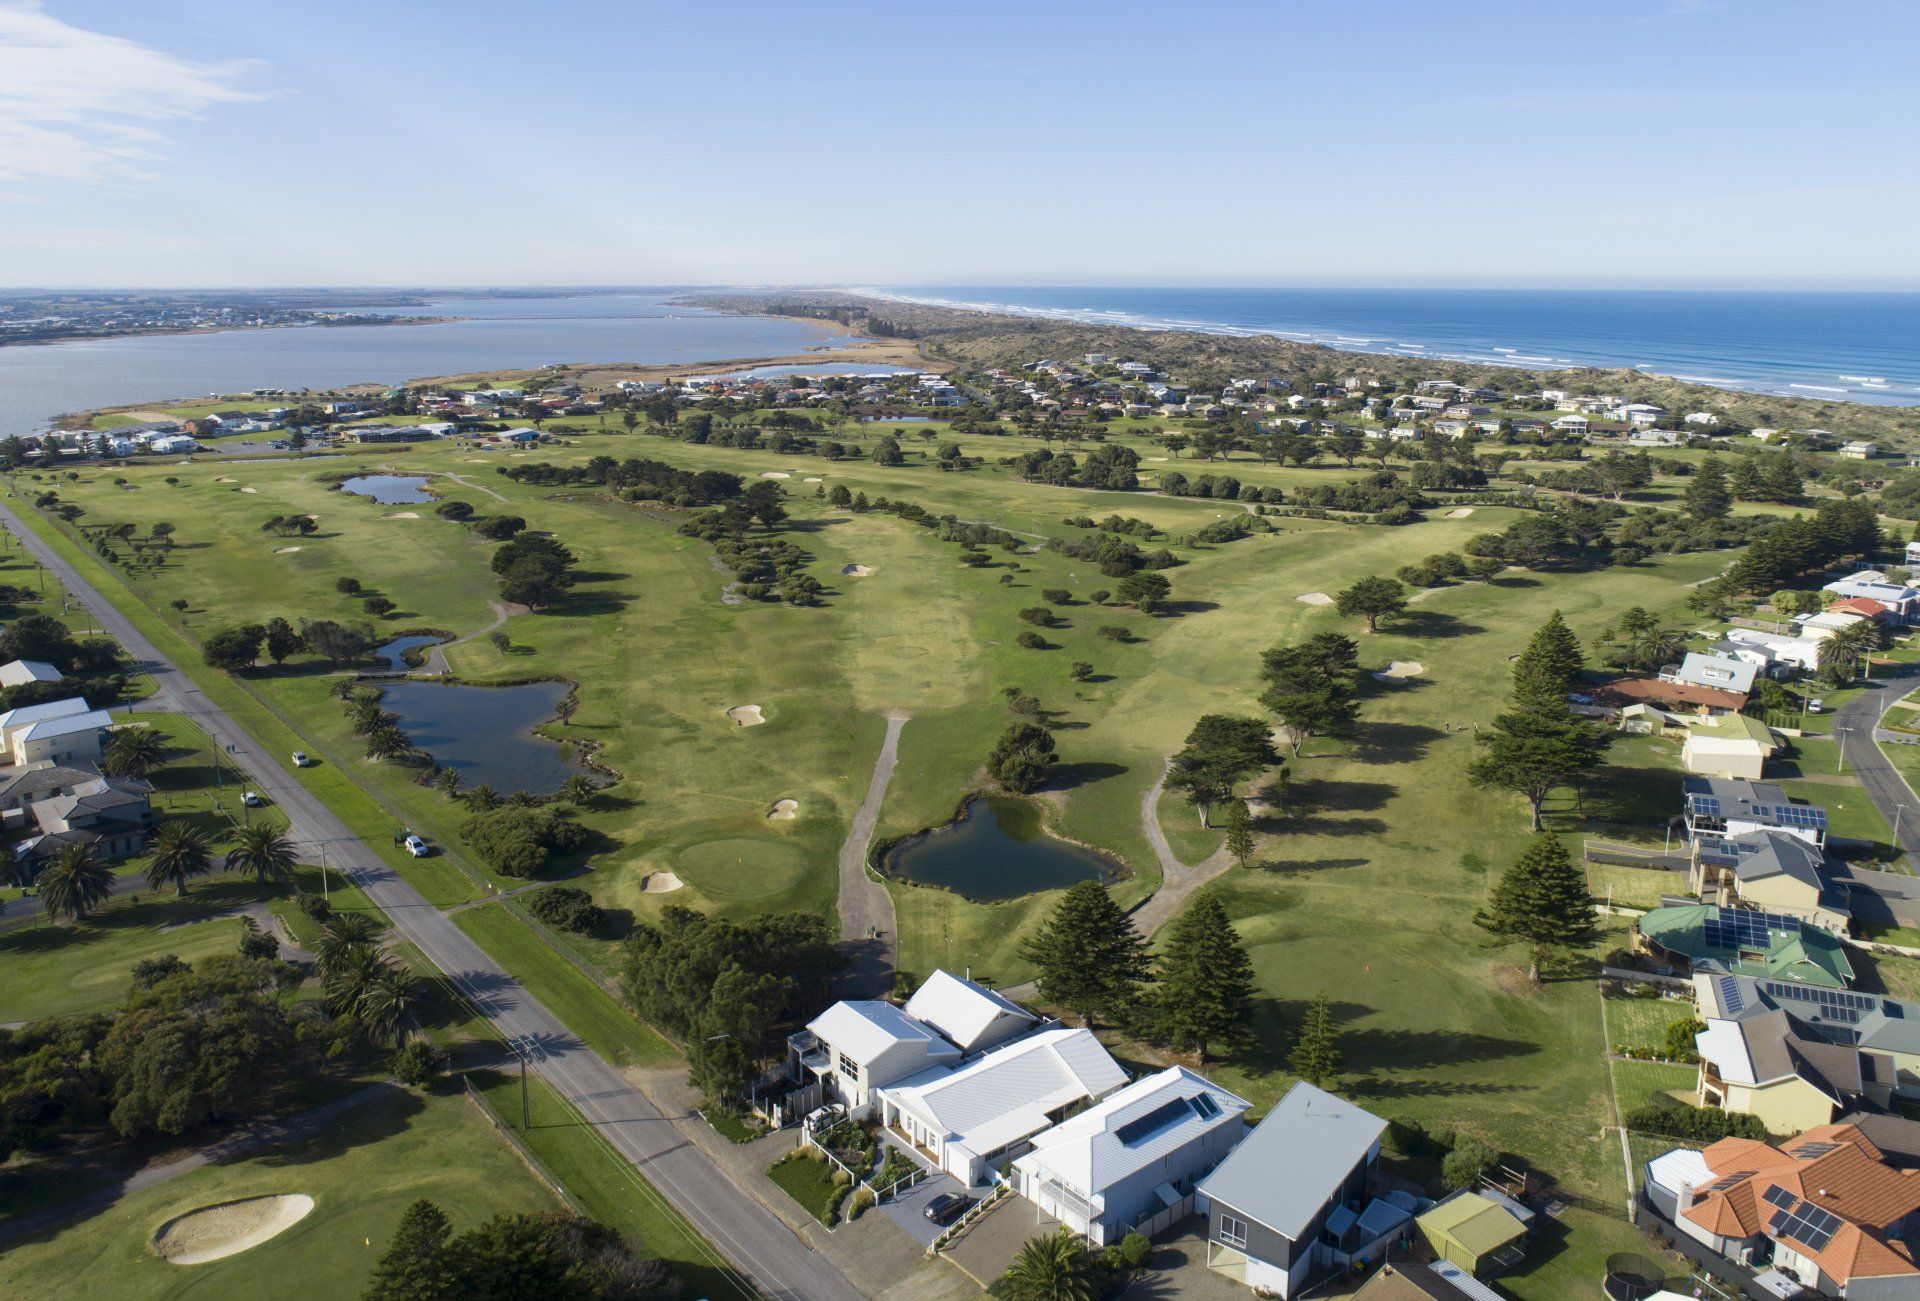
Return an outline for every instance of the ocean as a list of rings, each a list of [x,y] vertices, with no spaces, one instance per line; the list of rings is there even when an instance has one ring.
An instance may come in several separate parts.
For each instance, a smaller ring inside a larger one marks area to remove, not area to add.
[[[1716,387],[1779,395],[1890,405],[1920,405],[1920,293],[1472,290],[1079,288],[918,285],[861,291],[924,303],[1067,319],[1092,324],[1244,335],[1264,334],[1356,352],[1550,369],[1577,366],[1628,368]]]
[[[297,327],[76,341],[0,348],[0,436],[35,433],[59,413],[123,404],[189,400],[261,387],[320,388],[365,382],[390,383],[428,376],[568,363],[689,364],[797,354],[830,341],[827,330],[799,320],[729,315],[672,305],[673,294],[636,292],[544,297],[459,297],[418,306],[369,307],[362,311],[461,318],[434,324]]]

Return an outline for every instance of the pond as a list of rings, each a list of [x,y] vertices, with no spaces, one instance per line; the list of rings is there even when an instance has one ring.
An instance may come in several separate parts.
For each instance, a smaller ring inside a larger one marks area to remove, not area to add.
[[[1028,801],[1003,797],[982,797],[969,802],[956,824],[905,841],[887,854],[886,871],[902,880],[947,888],[974,902],[994,902],[1046,890],[1061,889],[1084,880],[1107,880],[1113,875],[1114,862],[1100,853],[1047,835],[1037,807]]]
[[[363,475],[347,479],[340,484],[343,491],[368,497],[381,504],[416,504],[432,502],[434,498],[423,490],[428,479],[420,476]]]
[[[377,658],[383,661],[386,668],[395,671],[404,671],[410,668],[405,654],[409,649],[434,645],[443,641],[444,637],[431,634],[418,634],[398,638],[377,648],[374,653]]]
[[[431,756],[440,767],[458,771],[466,788],[486,784],[503,796],[521,790],[537,795],[554,794],[569,777],[588,772],[571,745],[534,734],[533,728],[554,718],[569,688],[567,683],[546,681],[501,687],[488,687],[420,681],[399,681],[383,685],[381,707],[394,715],[414,745]],[[413,638],[391,644],[416,643]]]

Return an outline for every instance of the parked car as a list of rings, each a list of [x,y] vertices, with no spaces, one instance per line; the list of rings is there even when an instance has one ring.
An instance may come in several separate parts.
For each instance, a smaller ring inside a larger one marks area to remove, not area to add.
[[[1807,702],[1807,712],[1815,714],[1823,713],[1824,709],[1824,697],[1819,698],[1810,698]]]
[[[312,761],[305,751],[295,750],[291,756],[293,765],[298,768],[303,768],[312,765]]]
[[[964,1194],[954,1193],[944,1193],[929,1201],[923,1213],[929,1221],[942,1226],[952,1223],[974,1204],[974,1199]]]
[[[845,1115],[845,1107],[839,1103],[827,1103],[811,1111],[804,1119],[804,1127],[808,1133],[817,1133],[831,1127]]]
[[[249,789],[242,794],[242,802],[246,807],[253,808],[262,807],[265,802],[262,796],[257,791]]]
[[[403,843],[406,850],[412,857],[421,858],[428,856],[430,852],[430,848],[427,842],[417,834],[408,834]]]

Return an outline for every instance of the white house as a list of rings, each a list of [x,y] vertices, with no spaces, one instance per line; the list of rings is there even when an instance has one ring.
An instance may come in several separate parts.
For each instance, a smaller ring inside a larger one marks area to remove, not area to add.
[[[1757,780],[1763,777],[1766,762],[1779,747],[1771,731],[1762,721],[1739,714],[1727,714],[1694,722],[1682,747],[1682,762],[1686,772],[1730,778]]]
[[[843,1103],[856,1118],[870,1109],[876,1089],[915,1076],[934,1066],[959,1061],[963,1052],[932,1029],[892,1003],[876,1000],[849,1000],[833,1004],[789,1040],[790,1062],[819,1079],[826,1098]]]
[[[1819,638],[1791,637],[1753,629],[1733,628],[1726,633],[1727,643],[1771,657],[1772,661],[1810,672],[1817,670]],[[1749,655],[1743,651],[1729,650],[1724,653],[1758,664],[1759,654]]]
[[[936,969],[905,1004],[905,1013],[937,1031],[963,1053],[970,1055],[1034,1029],[1041,1023],[1037,1016],[995,992],[971,980]]]
[[[1755,665],[1733,657],[1688,652],[1679,666],[1669,666],[1660,672],[1659,679],[1663,682],[1704,687],[1741,694],[1751,694],[1757,670]]]
[[[1868,569],[1859,571],[1845,578],[1837,579],[1823,585],[1823,590],[1835,593],[1839,598],[1864,597],[1887,606],[1892,621],[1901,624],[1910,624],[1920,619],[1920,591],[1909,585],[1890,581],[1881,571]]]
[[[94,709],[82,698],[70,699],[17,708],[0,715],[0,750],[6,750],[14,764],[24,766],[46,762],[67,765],[97,763],[101,754],[101,736],[112,724],[108,712]]]
[[[64,675],[53,665],[42,661],[16,660],[0,666],[0,687],[17,687],[29,683],[62,681]]]
[[[1033,1149],[1012,1163],[1012,1180],[1019,1193],[1095,1246],[1114,1243],[1136,1228],[1149,1235],[1191,1212],[1194,1182],[1214,1168],[1245,1137],[1247,1102],[1177,1065],[1140,1080],[1033,1138]]]
[[[1876,443],[1856,440],[1846,443],[1839,450],[1840,455],[1851,459],[1864,460],[1871,459],[1878,455],[1879,450]]]
[[[992,1170],[1027,1151],[1033,1137],[1059,1122],[1076,1106],[1098,1101],[1127,1084],[1126,1074],[1089,1030],[1059,1028],[1040,1032],[1002,1046],[966,1065],[936,1068],[878,1092],[881,1121],[951,1175],[971,1187],[982,1182]]]

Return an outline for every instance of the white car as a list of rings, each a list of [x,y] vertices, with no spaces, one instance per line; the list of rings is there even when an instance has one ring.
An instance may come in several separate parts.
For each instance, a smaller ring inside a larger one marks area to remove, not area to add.
[[[293,752],[291,757],[293,765],[298,768],[303,768],[312,765],[312,761],[308,755],[303,751],[297,750]]]
[[[420,858],[428,856],[430,852],[429,844],[421,837],[416,834],[408,834],[402,844],[411,857]]]
[[[1807,701],[1807,712],[1815,714],[1823,713],[1824,709],[1824,698],[1812,698]]]
[[[255,808],[263,806],[265,802],[262,796],[256,790],[246,790],[242,797],[242,802],[246,807]]]

